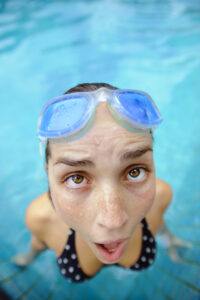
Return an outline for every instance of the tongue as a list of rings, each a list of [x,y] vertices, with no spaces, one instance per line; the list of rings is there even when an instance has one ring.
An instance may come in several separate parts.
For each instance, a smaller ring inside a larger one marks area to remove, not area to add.
[[[103,244],[104,247],[109,250],[116,248],[118,246],[119,242],[114,242],[107,244]]]

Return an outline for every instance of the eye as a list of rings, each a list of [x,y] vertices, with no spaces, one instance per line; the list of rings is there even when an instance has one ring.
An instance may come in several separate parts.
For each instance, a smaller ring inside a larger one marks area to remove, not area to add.
[[[84,180],[87,181],[85,177],[82,175],[78,174],[74,174],[68,177],[64,180],[65,184],[70,188],[80,188],[85,186],[84,181]]]
[[[130,179],[130,181],[135,182],[144,181],[147,175],[147,171],[144,168],[140,167],[136,167],[132,169],[131,169],[128,174],[128,176]]]

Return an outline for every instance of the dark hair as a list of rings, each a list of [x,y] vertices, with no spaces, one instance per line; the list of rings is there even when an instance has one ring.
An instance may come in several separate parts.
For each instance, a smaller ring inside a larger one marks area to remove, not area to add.
[[[102,87],[105,87],[109,89],[118,89],[118,88],[109,84],[105,83],[83,83],[76,85],[77,86],[71,88],[65,92],[63,93],[65,94],[79,92],[83,92],[94,91]],[[45,151],[45,160],[47,164],[50,156],[50,152],[49,141],[47,141],[47,143]]]

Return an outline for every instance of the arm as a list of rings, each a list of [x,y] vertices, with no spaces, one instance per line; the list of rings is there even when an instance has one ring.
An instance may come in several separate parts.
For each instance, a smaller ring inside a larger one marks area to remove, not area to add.
[[[11,259],[13,263],[14,263],[19,266],[23,267],[31,263],[40,253],[48,248],[45,242],[45,230],[48,219],[46,215],[45,216],[45,211],[41,209],[40,202],[41,197],[43,197],[43,195],[33,201],[29,206],[26,211],[26,216],[25,220],[27,228],[30,230],[31,234],[31,239],[28,252],[24,254],[18,254]]]
[[[172,201],[173,197],[173,192],[171,186],[163,180],[157,179],[156,184],[156,200],[158,204],[160,214],[163,216],[166,211],[169,207]],[[169,233],[169,231],[164,220],[162,216],[162,222],[160,227],[159,230],[160,233],[164,232],[164,231]]]
[[[178,238],[170,232],[166,224],[162,218],[163,221],[161,226],[159,230],[159,234],[164,238],[165,245],[167,249],[169,255],[172,260],[176,262],[182,262],[182,258],[178,255],[177,251],[177,247],[188,247],[188,248],[192,247],[191,243],[182,240],[182,239]],[[160,202],[160,211],[163,216],[165,212],[169,206],[171,202],[173,197],[173,193],[171,188],[170,185],[163,181],[159,180],[158,183],[157,191]]]

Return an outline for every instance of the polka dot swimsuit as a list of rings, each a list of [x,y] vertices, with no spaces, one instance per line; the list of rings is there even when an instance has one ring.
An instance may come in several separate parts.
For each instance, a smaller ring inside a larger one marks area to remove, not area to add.
[[[63,276],[67,278],[70,281],[77,282],[75,283],[86,281],[94,276],[89,276],[83,272],[83,271],[80,267],[76,253],[75,244],[75,231],[72,229],[70,229],[70,233],[67,244],[64,249],[62,254],[57,258],[57,262]],[[136,271],[141,271],[139,270],[145,269],[152,265],[153,261],[155,260],[156,252],[156,242],[151,232],[148,228],[148,225],[145,218],[141,221],[142,225],[142,246],[140,255],[138,259],[129,269]],[[104,267],[108,267],[110,265],[104,265]],[[116,263],[115,265],[122,267]]]
[[[57,258],[57,262],[61,271],[61,274],[68,279],[69,282],[73,281],[74,282],[81,282],[90,278],[91,277],[84,273],[80,267],[76,253],[75,244],[75,231],[72,229],[70,229],[70,233],[69,236],[68,241],[61,255]]]
[[[142,225],[142,246],[140,255],[138,259],[135,263],[135,264],[130,267],[131,270],[139,271],[143,269],[145,269],[151,266],[155,259],[156,253],[156,242],[151,232],[148,228],[148,225],[145,218],[141,221]]]

